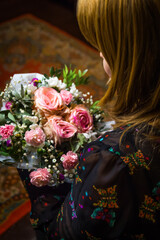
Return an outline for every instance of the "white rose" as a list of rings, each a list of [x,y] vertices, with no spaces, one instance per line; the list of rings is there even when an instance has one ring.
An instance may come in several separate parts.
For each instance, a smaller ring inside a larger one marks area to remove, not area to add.
[[[58,87],[59,83],[59,81],[57,77],[53,77],[51,78],[50,78],[47,80],[49,88],[50,87]]]

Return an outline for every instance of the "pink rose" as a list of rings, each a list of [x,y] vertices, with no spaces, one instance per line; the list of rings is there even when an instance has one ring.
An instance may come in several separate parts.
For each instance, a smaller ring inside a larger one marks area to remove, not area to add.
[[[45,167],[44,169],[40,168],[36,170],[31,172],[29,176],[30,178],[30,182],[37,187],[41,187],[47,185],[51,179],[52,176]]]
[[[41,110],[45,113],[51,113],[55,111],[55,110],[59,110],[62,109],[63,105],[63,101],[61,96],[55,89],[47,87],[41,87],[35,91],[35,98],[34,96],[35,103],[35,107]]]
[[[13,133],[13,132],[15,128],[16,127],[12,125],[8,125],[6,124],[5,126],[1,126],[0,129],[0,135],[2,138],[2,140],[7,139],[14,134]]]
[[[47,122],[44,126],[44,130],[46,134],[47,135],[52,139],[54,140],[57,145],[57,142],[61,143],[61,139],[64,139],[73,137],[76,132],[77,132],[77,128],[75,126],[68,122],[62,120],[62,118],[58,116],[53,116],[49,117]]]
[[[63,163],[63,167],[68,170],[73,169],[78,163],[78,155],[75,153],[71,151],[70,151],[65,155],[64,153],[61,157],[61,159]]]
[[[60,93],[61,96],[65,104],[68,105],[71,101],[73,97],[71,93],[69,91],[65,90],[61,90]]]
[[[10,102],[6,102],[5,107],[7,110],[10,110],[12,105],[12,103]]]
[[[89,112],[85,107],[81,106],[78,106],[74,108],[71,112],[69,119],[71,123],[75,125],[78,129],[78,132],[83,133],[87,132],[92,128],[93,124],[93,120]]]
[[[26,131],[25,135],[25,139],[28,145],[30,145],[34,147],[38,147],[44,144],[46,136],[45,135],[42,129],[38,127],[38,128],[30,130],[31,131]]]

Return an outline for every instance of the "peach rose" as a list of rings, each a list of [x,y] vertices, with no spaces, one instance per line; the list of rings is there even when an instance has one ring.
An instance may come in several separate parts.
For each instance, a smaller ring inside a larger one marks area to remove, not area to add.
[[[41,87],[35,91],[34,97],[35,103],[35,107],[41,110],[45,113],[51,113],[55,111],[55,110],[59,110],[62,109],[63,103],[62,97],[61,96],[55,89],[47,87]]]
[[[71,101],[73,97],[71,93],[69,91],[65,90],[61,90],[60,93],[61,96],[65,104],[68,105]]]
[[[63,162],[63,167],[68,170],[73,169],[78,163],[78,155],[75,153],[71,151],[70,151],[65,155],[64,153],[61,157],[61,161]]]
[[[47,136],[48,136],[55,141],[56,145],[58,141],[58,143],[61,143],[61,140],[64,139],[73,137],[76,132],[77,132],[77,128],[73,125],[70,123],[63,120],[62,119],[61,117],[57,116],[52,116],[50,117],[49,117],[47,122],[44,126],[44,130]]]
[[[78,132],[83,133],[87,132],[91,129],[93,125],[93,121],[92,117],[87,109],[83,106],[78,106],[76,107],[72,110],[69,118],[70,122],[76,126],[78,130]]]
[[[51,179],[52,176],[45,167],[44,169],[40,168],[36,170],[31,172],[29,176],[30,178],[30,182],[37,187],[41,187],[47,185]]]
[[[38,128],[30,130],[31,131],[26,131],[25,135],[25,139],[28,145],[30,145],[34,147],[39,147],[44,144],[46,136],[45,135],[45,134],[42,129],[38,127]]]

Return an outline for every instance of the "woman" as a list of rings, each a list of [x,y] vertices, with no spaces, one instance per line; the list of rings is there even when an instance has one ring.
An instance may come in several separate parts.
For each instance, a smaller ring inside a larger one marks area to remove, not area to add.
[[[86,38],[101,54],[105,71],[111,79],[106,93],[101,102],[101,106],[107,110],[116,123],[113,131],[105,133],[102,137],[91,143],[84,150],[78,168],[78,174],[71,188],[62,185],[56,189],[48,187],[37,188],[29,184],[29,178],[25,179],[27,173],[19,170],[21,177],[25,180],[32,204],[31,221],[37,233],[37,239],[81,239],[160,239],[160,233],[160,66],[160,0],[78,0],[77,16],[80,28]]]

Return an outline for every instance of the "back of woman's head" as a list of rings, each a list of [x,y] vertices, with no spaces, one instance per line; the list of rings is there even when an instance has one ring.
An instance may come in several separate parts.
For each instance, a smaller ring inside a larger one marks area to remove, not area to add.
[[[88,41],[101,52],[111,68],[112,76],[105,95],[101,101],[101,105],[106,107],[106,108],[117,122],[121,124],[128,123],[134,123],[139,124],[143,122],[148,122],[157,127],[160,128],[160,48],[160,0],[79,0],[77,10],[77,16],[80,28],[82,32]]]

